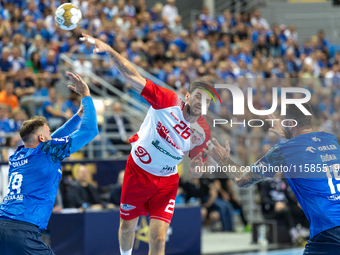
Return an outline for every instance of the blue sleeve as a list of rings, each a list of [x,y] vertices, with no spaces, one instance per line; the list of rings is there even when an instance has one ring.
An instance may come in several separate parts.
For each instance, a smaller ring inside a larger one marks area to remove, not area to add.
[[[75,129],[78,125],[81,120],[81,119],[78,114],[75,114],[72,118],[68,120],[65,124],[54,132],[51,136],[53,138],[58,138],[70,135]]]
[[[99,130],[98,132],[97,118],[96,111],[91,97],[86,97],[82,99],[83,111],[83,117],[79,129],[74,132],[70,135],[71,140],[72,138],[71,154],[77,151],[87,144],[89,142],[98,135]]]
[[[55,137],[48,141],[40,144],[42,152],[47,155],[50,161],[54,163],[60,163],[65,157],[69,157],[72,153],[76,152],[93,139],[98,133],[97,120],[95,108],[91,97],[86,97],[82,99],[83,109],[83,118],[80,126],[78,130],[74,131],[71,135],[60,138],[55,138]],[[52,135],[53,136],[58,136],[58,130]],[[77,120],[72,120],[75,116],[70,120],[74,124]],[[64,132],[63,128],[60,132]],[[66,123],[63,127],[69,123]]]
[[[281,165],[284,166],[286,165],[286,161],[284,153],[282,149],[282,144],[284,143],[278,143],[269,150],[266,154],[266,155],[253,164],[251,165],[251,169],[255,172],[267,177],[273,177],[279,170]]]

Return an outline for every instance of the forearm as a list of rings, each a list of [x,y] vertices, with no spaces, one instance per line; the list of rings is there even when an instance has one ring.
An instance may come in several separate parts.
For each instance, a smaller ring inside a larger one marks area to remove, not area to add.
[[[117,52],[111,48],[110,50],[106,52],[115,65],[122,76],[134,86],[134,88],[140,92],[142,91],[146,83],[146,79],[144,79],[130,62],[130,61],[123,57]]]
[[[72,141],[71,153],[73,153],[77,151],[87,144],[89,142],[98,135],[98,131],[97,120],[96,111],[91,97],[85,97],[82,99],[83,111],[83,116],[81,124],[78,130],[71,134]]]
[[[220,164],[222,167],[225,166],[227,167],[228,171],[226,171],[227,177],[231,179],[234,183],[238,185],[239,187],[246,188],[266,178],[266,177],[254,172],[252,168],[248,169],[242,171],[240,166],[235,163],[229,158],[228,159],[227,157],[222,160],[221,160]]]
[[[55,131],[51,136],[53,138],[58,138],[62,137],[67,136],[73,132],[78,125],[81,120],[81,119],[78,114],[75,114],[72,118],[68,120],[65,124]]]

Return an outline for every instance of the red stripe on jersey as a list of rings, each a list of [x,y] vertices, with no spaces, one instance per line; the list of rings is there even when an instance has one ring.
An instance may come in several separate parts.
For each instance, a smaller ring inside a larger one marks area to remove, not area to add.
[[[210,132],[210,128],[209,126],[202,115],[201,115],[198,120],[197,122],[203,129],[205,133],[205,141],[199,146],[194,147],[191,151],[190,149],[189,155],[190,159],[192,159],[198,154],[201,152],[202,152],[203,160],[203,162],[205,162],[207,158],[204,154],[203,148],[207,148],[206,142],[210,140],[211,135]]]
[[[129,137],[129,141],[131,144],[137,141],[139,138],[138,134],[137,133],[134,135],[130,138]]]

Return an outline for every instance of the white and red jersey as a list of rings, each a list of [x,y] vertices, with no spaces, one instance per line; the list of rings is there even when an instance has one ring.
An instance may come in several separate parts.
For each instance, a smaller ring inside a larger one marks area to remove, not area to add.
[[[146,117],[139,130],[134,136],[129,139],[132,146],[131,154],[134,161],[139,167],[152,174],[158,176],[169,176],[177,173],[177,166],[182,160],[184,155],[189,151],[189,157],[194,158],[198,153],[203,152],[203,148],[207,148],[206,143],[210,138],[210,129],[202,115],[196,123],[190,123],[185,120],[182,111],[185,103],[179,98],[175,92],[161,87],[148,80],[141,94],[151,105]],[[207,160],[203,156],[203,161]]]

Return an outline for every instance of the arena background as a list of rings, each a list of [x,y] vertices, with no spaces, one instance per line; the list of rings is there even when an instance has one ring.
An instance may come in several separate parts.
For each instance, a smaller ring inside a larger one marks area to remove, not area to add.
[[[174,90],[183,97],[192,81],[202,76],[209,77],[214,83],[239,85],[247,83],[254,87],[253,104],[258,108],[268,109],[271,105],[271,91],[262,88],[267,80],[284,79],[291,81],[290,86],[305,87],[313,93],[310,103],[317,120],[314,129],[330,132],[340,138],[340,72],[339,9],[336,1],[316,0],[194,0],[176,1],[173,6],[164,1],[151,0],[117,1],[72,1],[83,11],[83,19],[79,27],[70,32],[61,30],[55,25],[53,16],[55,8],[66,1],[40,1],[9,0],[0,2],[0,145],[0,202],[7,191],[8,173],[7,160],[21,142],[18,132],[23,121],[36,114],[45,116],[53,130],[58,127],[77,111],[80,100],[65,87],[69,84],[65,72],[70,71],[80,74],[90,86],[98,115],[100,134],[80,152],[72,155],[63,165],[63,177],[48,231],[44,232],[44,240],[49,243],[57,254],[119,254],[118,243],[119,202],[115,198],[119,197],[120,181],[130,148],[127,139],[137,131],[149,107],[148,103],[138,95],[111,64],[106,54],[92,54],[93,45],[77,42],[83,31],[102,39],[135,64],[140,74],[161,86]],[[284,219],[266,213],[266,205],[282,201],[288,208],[297,206],[284,180],[277,179],[246,189],[239,189],[225,179],[216,180],[213,174],[193,185],[207,188],[205,195],[216,194],[220,203],[213,208],[206,205],[199,196],[188,198],[188,184],[194,183],[188,176],[188,157],[179,166],[181,183],[177,198],[174,219],[168,232],[166,254],[233,254],[269,250],[267,254],[302,254],[302,248],[309,237],[304,217],[294,222],[302,237],[292,242]],[[265,154],[278,140],[275,136],[268,134],[268,126],[252,129],[239,127],[211,127],[212,134],[222,142],[229,138],[233,159],[240,164],[249,165]],[[114,209],[84,208],[71,202],[69,191],[79,176],[78,171],[85,164],[85,179],[97,190],[101,205],[117,203]],[[212,106],[206,117],[210,125],[213,118],[232,119],[231,93],[219,90],[223,106]],[[147,244],[148,223],[146,218],[142,218],[138,227],[133,254],[146,254]],[[232,229],[224,228],[223,220],[231,222]],[[204,208],[210,212],[207,216]]]

